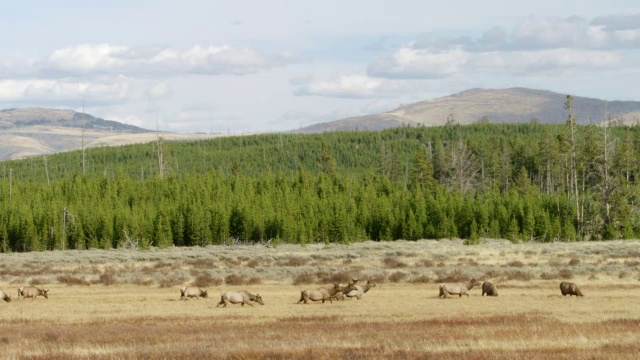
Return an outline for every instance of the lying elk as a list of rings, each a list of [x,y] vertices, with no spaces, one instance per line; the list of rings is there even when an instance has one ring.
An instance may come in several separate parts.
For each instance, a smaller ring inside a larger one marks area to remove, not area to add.
[[[484,282],[482,285],[482,295],[483,297],[486,293],[487,296],[498,296],[498,294],[497,289],[495,285],[489,282]]]
[[[189,286],[181,289],[181,299],[185,300],[189,298],[193,298],[194,297],[198,299],[201,297],[203,298],[207,298],[208,296],[207,290],[203,290],[197,287]]]
[[[221,299],[217,306],[224,305],[225,308],[229,303],[236,304],[246,305],[253,306],[250,302],[256,302],[264,306],[264,302],[259,294],[254,295],[246,291],[240,291],[236,292],[232,291],[226,291],[221,294]]]
[[[342,291],[342,288],[338,284],[334,284],[333,288],[321,288],[309,290],[309,289],[301,291],[301,297],[297,304],[304,302],[304,304],[307,304],[309,300],[316,301],[322,301],[323,304],[327,299],[331,303],[334,296],[338,293]]]
[[[28,286],[30,287],[21,287],[19,290],[19,296],[21,296],[25,298],[32,298],[33,301],[38,296],[43,296],[48,299],[48,292],[49,290],[42,289],[32,286]]]
[[[471,281],[465,284],[447,283],[441,284],[439,287],[439,297],[447,298],[450,295],[459,295],[460,298],[463,295],[467,295],[469,297],[468,291],[475,286],[479,286],[480,282],[474,279],[471,280]]]
[[[10,302],[12,300],[11,296],[7,294],[7,293],[2,290],[0,290],[0,299],[5,301],[6,302]]]
[[[376,284],[368,280],[366,284],[362,285],[355,284],[351,284],[349,285],[347,290],[348,290],[344,295],[347,297],[355,297],[359,300],[361,299],[363,295],[369,291],[372,288],[376,286]]]
[[[583,295],[575,283],[569,282],[561,282],[560,285],[560,289],[563,296],[564,296],[568,295],[573,296],[573,295],[582,297]]]

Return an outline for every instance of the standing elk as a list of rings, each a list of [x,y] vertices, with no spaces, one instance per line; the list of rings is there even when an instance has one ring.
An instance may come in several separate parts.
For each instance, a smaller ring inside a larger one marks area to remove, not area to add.
[[[48,292],[49,290],[42,289],[32,286],[28,286],[30,287],[21,287],[19,290],[19,296],[21,296],[25,298],[32,298],[32,302],[38,296],[42,296],[48,299]]]
[[[332,299],[337,293],[343,291],[339,284],[334,284],[333,288],[327,288],[309,289],[301,291],[301,295],[300,299],[297,304],[304,302],[304,304],[307,304],[309,300],[314,301],[322,301],[323,304],[327,299],[332,304]]]

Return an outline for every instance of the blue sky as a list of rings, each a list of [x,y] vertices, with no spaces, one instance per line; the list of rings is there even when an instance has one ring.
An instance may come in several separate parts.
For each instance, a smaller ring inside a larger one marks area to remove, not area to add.
[[[63,1],[2,1],[0,10],[0,108],[35,106],[80,109],[84,98],[87,113],[148,128],[184,132],[245,132],[290,130],[318,122],[390,110],[402,104],[448,95],[470,88],[503,88],[521,86],[613,100],[640,100],[636,89],[640,74],[640,3],[636,1],[539,1],[522,3],[511,1],[224,1]]]

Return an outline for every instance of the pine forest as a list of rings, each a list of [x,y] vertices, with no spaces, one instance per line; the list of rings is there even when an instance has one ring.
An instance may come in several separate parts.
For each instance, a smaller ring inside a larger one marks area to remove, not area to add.
[[[205,141],[173,142],[159,141],[147,144],[87,149],[84,162],[81,150],[0,163],[0,252],[16,252],[60,249],[119,248],[134,240],[139,247],[200,246],[234,242],[315,243],[461,238],[468,244],[478,243],[481,238],[505,238],[515,242],[581,241],[636,238],[640,236],[639,189],[640,127],[579,125],[571,115],[565,125],[542,125],[534,119],[528,124],[492,124],[487,121],[461,126],[452,121],[443,127],[403,127],[378,132],[362,131],[315,134],[273,134],[221,137]]]

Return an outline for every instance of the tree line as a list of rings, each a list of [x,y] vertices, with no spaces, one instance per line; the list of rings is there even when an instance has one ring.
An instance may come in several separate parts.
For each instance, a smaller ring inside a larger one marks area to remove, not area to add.
[[[56,249],[115,248],[134,238],[144,247],[190,246],[226,243],[230,238],[246,241],[277,241],[293,243],[330,242],[460,237],[472,245],[482,237],[505,238],[515,241],[568,241],[627,238],[640,236],[637,181],[640,128],[579,125],[571,117],[571,102],[567,102],[569,117],[566,125],[480,123],[466,126],[451,123],[440,128],[406,127],[376,132],[344,132],[307,135],[281,134],[223,138],[193,142],[167,142],[88,150],[85,176],[79,169],[79,152],[62,153],[45,158],[35,158],[3,162],[0,183],[0,251],[26,251]]]

